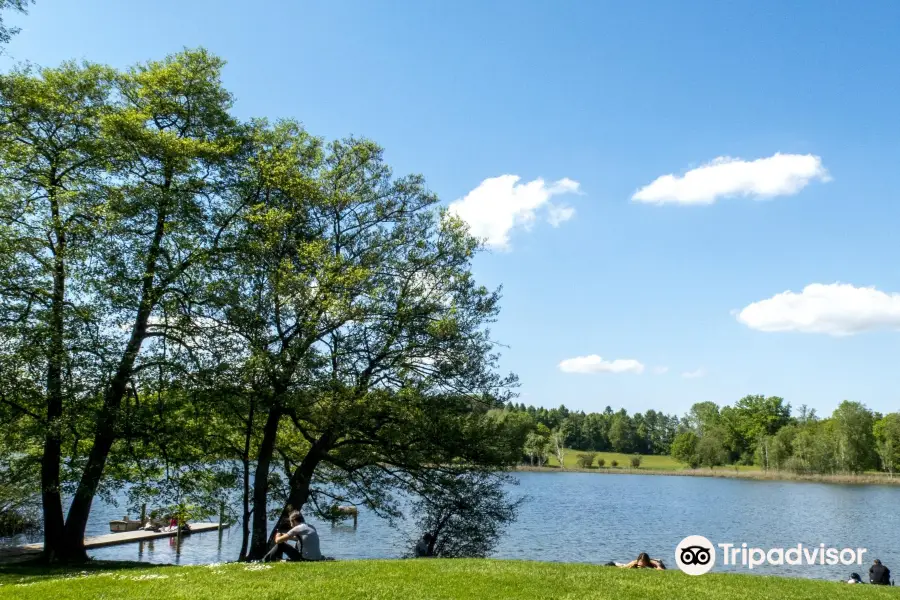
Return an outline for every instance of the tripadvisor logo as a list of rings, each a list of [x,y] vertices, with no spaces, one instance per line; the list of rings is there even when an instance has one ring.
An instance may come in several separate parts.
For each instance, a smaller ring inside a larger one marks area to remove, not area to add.
[[[685,538],[676,546],[675,552],[676,564],[685,573],[691,575],[701,575],[710,571],[716,563],[716,545],[722,552],[722,564],[726,566],[741,566],[751,570],[762,565],[780,566],[786,565],[861,565],[867,548],[826,548],[824,544],[810,547],[799,544],[790,548],[772,548],[768,550],[751,547],[746,543],[737,544],[727,543],[714,544],[703,536],[692,535]]]
[[[676,564],[682,571],[689,575],[703,575],[712,569],[716,561],[716,554],[714,545],[707,538],[697,535],[693,535],[685,538],[676,546],[675,553]]]

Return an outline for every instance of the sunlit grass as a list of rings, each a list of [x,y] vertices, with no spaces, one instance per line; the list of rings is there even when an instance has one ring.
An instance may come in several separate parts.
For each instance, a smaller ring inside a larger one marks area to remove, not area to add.
[[[677,470],[685,468],[684,464],[667,455],[641,455],[641,469],[664,470]],[[602,468],[611,469],[613,460],[617,462],[619,468],[631,468],[631,459],[635,455],[611,452],[598,452],[593,466],[597,469],[597,460],[603,459],[606,465]],[[577,455],[585,451],[567,449],[565,456],[565,467],[572,469],[578,468],[577,461]],[[547,466],[558,467],[559,463],[555,456],[551,456]]]
[[[488,560],[425,560],[339,561],[328,563],[235,564],[185,567],[102,569],[64,574],[58,572],[43,578],[25,576],[21,570],[13,576],[0,579],[0,598],[27,600],[147,599],[224,600],[296,599],[336,600],[409,598],[442,600],[469,599],[583,599],[660,600],[797,599],[897,597],[894,589],[868,585],[852,586],[836,582],[716,573],[693,578],[678,571],[641,571],[587,565]]]

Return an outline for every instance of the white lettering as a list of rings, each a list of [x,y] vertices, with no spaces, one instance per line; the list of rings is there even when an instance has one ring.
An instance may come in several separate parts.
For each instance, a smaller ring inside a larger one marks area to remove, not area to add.
[[[750,556],[749,561],[749,569],[753,569],[755,566],[759,566],[765,563],[766,553],[762,549],[758,548],[752,548],[749,552]]]
[[[792,548],[788,549],[785,553],[785,559],[788,565],[798,565],[802,564],[802,558],[801,554],[802,550],[802,544],[798,544],[796,548]],[[796,558],[791,558],[792,553]]]
[[[742,565],[752,570],[763,565],[779,566],[788,565],[826,565],[833,566],[838,564],[849,565],[853,564],[862,565],[868,549],[862,548],[842,548],[827,547],[823,542],[816,547],[808,547],[800,543],[787,549],[781,548],[772,548],[766,549],[751,547],[745,542],[738,547],[735,543],[721,543],[717,544],[722,556],[723,565],[728,566]]]
[[[723,550],[724,565],[730,565],[728,557],[729,553],[729,550],[733,548],[735,544],[727,543],[721,543],[717,546]]]

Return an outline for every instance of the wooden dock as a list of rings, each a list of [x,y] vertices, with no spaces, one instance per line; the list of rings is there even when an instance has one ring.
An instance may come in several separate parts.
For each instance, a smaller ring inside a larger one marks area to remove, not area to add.
[[[85,549],[89,550],[95,548],[126,544],[176,536],[176,531],[155,532],[151,531],[131,531],[106,534],[87,538],[84,541]],[[43,551],[43,542],[4,548],[0,547],[0,563],[9,562],[15,562],[36,556]],[[191,531],[189,534],[182,533],[182,537],[187,537],[200,533],[220,530],[219,523],[211,522],[189,523]]]

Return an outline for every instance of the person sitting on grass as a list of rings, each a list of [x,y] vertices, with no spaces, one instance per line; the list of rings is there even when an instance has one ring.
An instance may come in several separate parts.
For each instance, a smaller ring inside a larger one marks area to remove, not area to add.
[[[875,559],[869,570],[870,583],[878,585],[890,585],[890,570],[884,565],[883,565],[879,559]]]
[[[665,570],[666,568],[662,561],[657,559],[651,559],[648,554],[641,552],[636,560],[635,560],[623,565],[616,565],[622,568],[628,568],[632,569],[637,568],[649,568],[659,570]]]
[[[291,561],[317,561],[323,559],[320,552],[319,539],[316,529],[311,525],[307,524],[299,511],[292,511],[289,516],[290,528],[285,534],[276,534],[274,547],[263,558],[264,562],[276,561],[281,559],[284,554]],[[297,540],[300,544],[299,550],[288,543],[291,540]]]
[[[415,546],[415,558],[429,557],[433,556],[432,545],[435,537],[430,533],[425,533]]]

